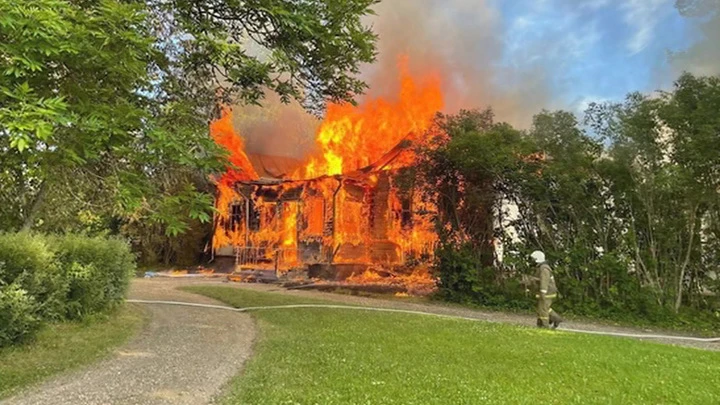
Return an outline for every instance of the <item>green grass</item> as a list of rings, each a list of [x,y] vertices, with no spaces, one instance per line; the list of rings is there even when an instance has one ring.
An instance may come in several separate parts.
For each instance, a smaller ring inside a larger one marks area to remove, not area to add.
[[[654,319],[645,319],[632,314],[608,314],[576,313],[571,310],[559,308],[559,311],[566,320],[603,325],[645,329],[651,331],[660,331],[683,332],[699,336],[710,337],[717,336],[720,332],[720,317],[713,311],[691,311],[685,310],[678,314],[669,312]],[[373,293],[339,288],[327,292],[342,295],[348,295],[394,301],[424,304],[442,307],[472,309],[488,312],[496,312],[535,316],[535,303],[533,298],[528,296],[524,307],[500,305],[485,305],[468,302],[456,302],[443,300],[440,296],[418,296],[398,297],[393,294],[383,293]],[[562,300],[555,303],[561,304]]]
[[[139,331],[147,318],[139,306],[127,305],[107,315],[98,315],[82,322],[71,322],[51,324],[42,329],[34,342],[26,345],[0,349],[0,399],[9,396],[30,385],[52,376],[93,362],[107,355],[116,347],[125,342]]]
[[[442,319],[425,316],[332,309],[285,309],[253,312],[260,328],[260,336],[253,356],[242,375],[233,380],[223,404],[452,404],[720,404],[720,353],[662,345],[625,339],[532,329],[500,324]],[[289,296],[223,287],[191,287],[185,290],[216,298],[235,307],[318,302]]]
[[[720,315],[712,311],[698,311],[681,310],[680,315],[669,312],[663,317],[652,319],[641,318],[633,314],[606,314],[576,313],[571,310],[563,309],[560,304],[555,306],[566,320],[603,325],[645,329],[652,331],[660,331],[683,332],[699,336],[710,337],[717,336],[720,332]],[[488,312],[496,312],[535,316],[535,303],[533,298],[528,297],[525,307],[490,305],[484,305],[473,303],[462,303],[442,300],[439,296],[419,297],[404,297],[400,298],[387,294],[381,295],[365,295],[374,298],[397,301],[418,303],[444,307],[473,309]],[[563,302],[559,300],[556,304]]]

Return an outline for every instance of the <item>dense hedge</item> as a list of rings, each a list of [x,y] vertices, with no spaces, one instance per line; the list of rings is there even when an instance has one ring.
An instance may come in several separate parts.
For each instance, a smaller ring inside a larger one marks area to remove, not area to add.
[[[548,259],[552,266],[559,292],[553,307],[561,313],[592,318],[598,318],[643,325],[720,332],[720,302],[716,298],[709,300],[707,306],[700,309],[684,307],[677,313],[657,302],[651,292],[628,273],[621,261],[611,255],[606,255],[583,271],[583,279],[571,270],[575,267],[559,259],[560,255],[550,252]],[[436,251],[434,271],[439,281],[437,298],[448,301],[504,309],[534,311],[535,306],[534,289],[537,285],[527,276],[534,276],[536,268],[527,257],[524,263],[494,267],[482,267],[477,251],[466,245],[457,246],[441,245]],[[598,292],[596,286],[609,278],[613,279],[609,295]]]
[[[71,235],[61,236],[48,236],[26,233],[0,233],[0,347],[21,342],[31,338],[44,321],[80,319],[88,315],[107,310],[122,301],[135,268],[135,260],[127,243],[119,239]]]
[[[523,285],[521,273],[505,274],[492,267],[482,266],[478,251],[468,244],[457,246],[447,245],[440,245],[436,251],[434,271],[439,282],[438,296],[447,301],[505,308],[525,308],[531,305],[531,299],[526,290],[527,286]]]

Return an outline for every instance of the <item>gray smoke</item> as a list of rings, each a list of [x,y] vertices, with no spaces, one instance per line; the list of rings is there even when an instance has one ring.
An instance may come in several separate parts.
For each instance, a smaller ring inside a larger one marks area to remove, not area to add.
[[[367,95],[358,97],[394,96],[398,90],[397,64],[399,54],[407,55],[413,73],[436,71],[442,76],[446,112],[453,113],[462,108],[493,108],[498,120],[506,121],[520,128],[529,128],[533,115],[544,109],[566,109],[580,113],[588,101],[600,101],[591,94],[572,100],[565,98],[580,80],[593,80],[597,78],[566,74],[586,61],[587,51],[601,43],[604,27],[594,25],[592,16],[605,7],[619,7],[626,11],[626,23],[636,30],[628,52],[636,53],[652,40],[652,29],[660,29],[649,23],[668,13],[680,12],[695,29],[698,40],[686,49],[669,49],[669,59],[659,58],[657,73],[650,86],[665,88],[684,70],[699,75],[718,75],[720,69],[720,0],[676,0],[676,11],[669,0],[567,0],[527,2],[520,18],[504,19],[495,0],[385,0],[375,7],[376,14],[365,19],[378,34],[378,62],[363,67],[363,77],[369,86]],[[251,106],[235,107],[235,125],[246,139],[249,152],[296,157],[300,158],[313,151],[315,131],[319,122],[295,103],[283,106],[275,95],[268,95],[262,108]],[[552,24],[543,24],[543,15],[549,8],[553,14]],[[577,21],[587,21],[577,32]]]
[[[499,66],[504,54],[504,28],[499,10],[488,0],[386,0],[375,7],[376,15],[369,19],[379,37],[378,48],[379,52],[378,63],[366,69],[366,75],[372,94],[384,91],[397,91],[396,74],[397,57],[401,54],[408,55],[411,70],[416,71],[438,70],[444,80],[443,87],[447,112],[455,112],[461,108],[481,108],[492,106],[499,120],[504,120],[521,127],[526,127],[534,114],[544,107],[549,107],[551,96],[547,84],[547,75],[543,65],[530,61],[520,66]]]
[[[674,74],[685,71],[698,75],[720,75],[720,0],[677,0],[676,5],[680,13],[684,15],[693,26],[699,39],[687,49],[678,51],[671,55],[671,63]]]
[[[361,103],[364,97],[396,96],[399,86],[397,70],[398,55],[408,55],[410,69],[415,73],[435,71],[441,75],[445,102],[445,112],[453,113],[462,108],[484,108],[491,105],[498,118],[520,127],[528,127],[534,114],[545,108],[554,107],[551,102],[553,98],[548,88],[547,59],[564,52],[566,42],[543,39],[543,58],[537,58],[538,47],[528,50],[527,59],[513,65],[500,66],[505,50],[505,31],[499,10],[488,0],[386,0],[375,7],[376,15],[368,17],[366,21],[378,34],[378,62],[363,67],[363,77],[369,85],[367,94],[358,98]],[[288,156],[300,158],[314,149],[314,135],[318,122],[297,104],[283,105],[275,95],[269,93],[261,108],[254,106],[235,106],[234,111],[234,125],[245,138],[248,152]]]
[[[648,20],[660,20],[661,13],[681,12],[696,28],[700,40],[685,50],[675,50],[669,59],[657,60],[658,72],[651,86],[665,88],[682,70],[703,75],[720,73],[720,0],[677,0],[677,12],[668,0],[567,0],[527,2],[517,18],[503,19],[496,0],[385,0],[375,7],[376,15],[367,17],[366,22],[379,34],[377,63],[363,67],[363,77],[370,86],[367,95],[359,97],[392,96],[398,92],[397,69],[398,55],[408,55],[411,70],[415,73],[436,70],[442,78],[446,112],[453,113],[462,108],[477,108],[492,107],[498,120],[506,121],[520,128],[529,128],[533,115],[544,109],[567,109],[578,113],[589,101],[599,101],[591,94],[572,100],[566,99],[580,80],[597,80],[577,73],[573,76],[566,73],[585,63],[588,51],[602,43],[604,27],[596,25],[591,17],[605,7],[620,7],[627,12],[626,23],[636,30],[628,52],[638,52],[652,40],[653,26],[647,24]],[[245,138],[250,152],[301,157],[313,150],[315,132],[318,122],[297,104],[282,105],[275,96],[268,96],[262,109],[254,106],[237,107],[235,111],[236,125]],[[543,24],[549,3],[552,14],[551,24]]]
[[[236,131],[245,139],[247,152],[251,153],[278,156],[283,156],[302,159],[315,149],[315,133],[320,121],[312,115],[306,112],[298,102],[294,101],[285,105],[276,94],[271,92],[267,92],[261,106],[249,105],[241,105],[233,107],[233,124]]]
[[[236,132],[244,138],[246,152],[253,154],[290,157],[301,160],[315,150],[315,132],[320,122],[316,117],[310,114],[296,101],[292,100],[288,103],[283,103],[278,95],[271,91],[266,91],[261,105],[236,104],[232,107],[233,115],[233,125]],[[245,50],[248,54],[266,61],[269,56],[269,50],[250,40],[244,44]]]

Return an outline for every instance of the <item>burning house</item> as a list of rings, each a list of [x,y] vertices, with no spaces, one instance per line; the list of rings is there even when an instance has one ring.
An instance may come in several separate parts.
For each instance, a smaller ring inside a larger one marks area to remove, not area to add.
[[[399,186],[396,181],[406,167],[403,162],[411,151],[409,141],[399,144],[377,162],[349,173],[299,180],[264,176],[251,180],[240,180],[231,185],[218,202],[228,207],[218,207],[218,211],[228,213],[217,217],[214,246],[216,255],[235,256],[239,265],[251,267],[274,266],[281,270],[317,264],[348,264],[396,267],[426,261],[431,257],[436,239],[430,219],[433,209],[419,199],[412,188]],[[258,162],[259,157],[251,155]]]
[[[330,106],[316,137],[319,153],[302,163],[286,158],[246,154],[240,137],[233,130],[229,113],[225,111],[222,118],[211,125],[211,136],[230,152],[231,167],[217,180],[216,215],[213,248],[216,256],[233,256],[238,267],[276,269],[280,271],[313,268],[351,269],[380,268],[391,271],[415,268],[431,260],[437,238],[432,224],[433,206],[422,200],[413,186],[411,171],[415,161],[413,142],[418,140],[411,134],[425,133],[443,103],[437,79],[429,78],[415,80],[403,69],[399,100],[392,102],[381,99],[372,100],[357,107],[345,104]]]

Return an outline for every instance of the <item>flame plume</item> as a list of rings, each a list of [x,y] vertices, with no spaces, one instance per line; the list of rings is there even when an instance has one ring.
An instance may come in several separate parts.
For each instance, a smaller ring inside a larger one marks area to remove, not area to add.
[[[404,139],[413,134],[422,134],[429,128],[436,113],[444,107],[440,76],[435,73],[414,77],[409,73],[407,57],[401,57],[398,63],[399,72],[400,92],[396,101],[383,98],[371,99],[357,106],[348,103],[328,105],[326,116],[317,132],[316,141],[321,151],[320,155],[312,157],[304,168],[294,174],[296,178],[313,178],[325,175],[335,175],[349,172],[369,165],[375,162]]]

